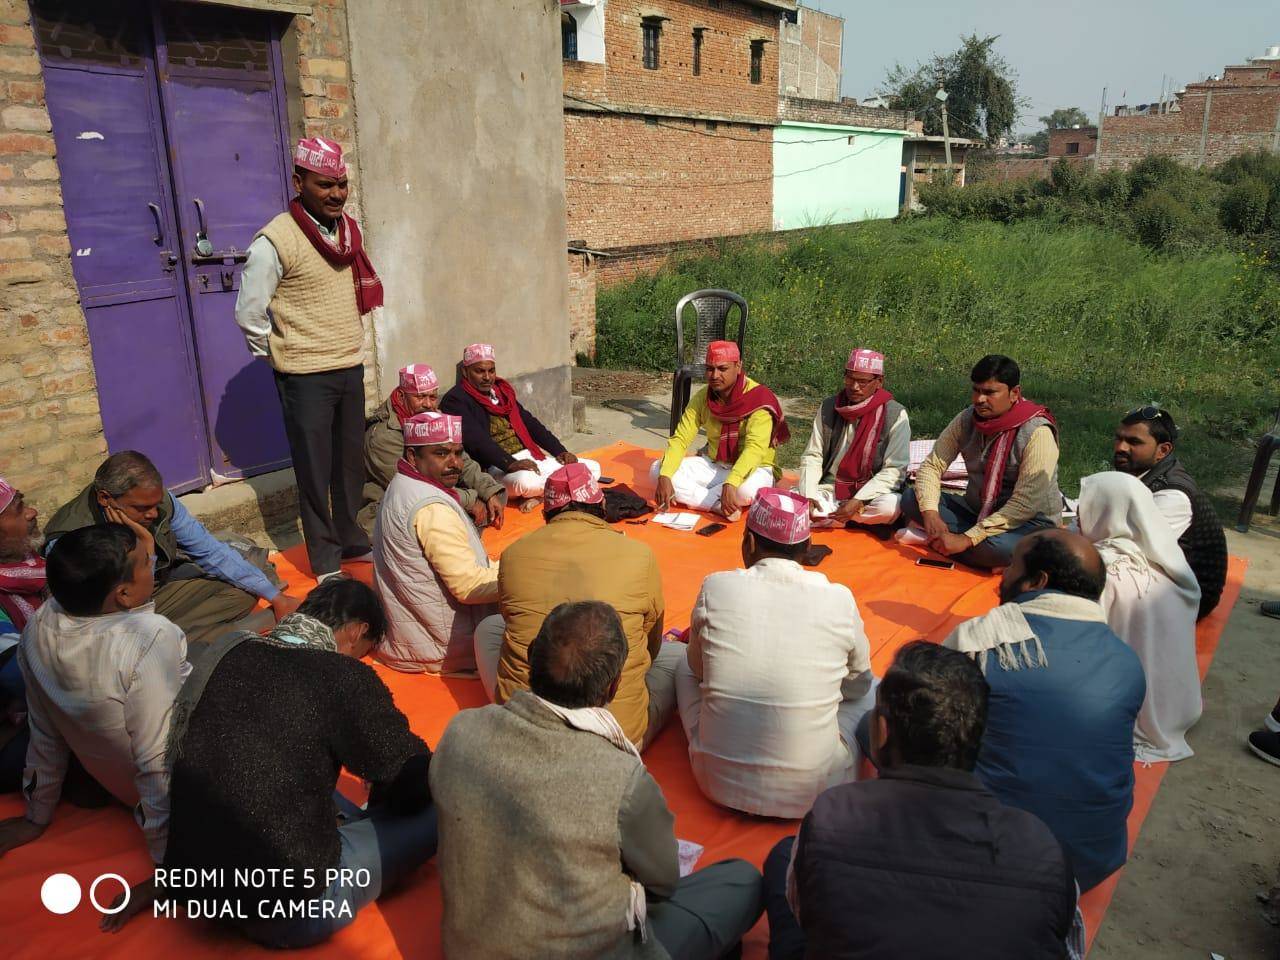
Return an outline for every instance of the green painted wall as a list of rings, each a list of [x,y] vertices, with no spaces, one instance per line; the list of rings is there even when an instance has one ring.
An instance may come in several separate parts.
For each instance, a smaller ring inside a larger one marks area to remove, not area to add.
[[[789,229],[870,219],[891,218],[898,214],[903,131],[876,131],[860,128],[820,124],[801,124],[787,121],[774,129],[774,151],[773,212],[775,229]]]

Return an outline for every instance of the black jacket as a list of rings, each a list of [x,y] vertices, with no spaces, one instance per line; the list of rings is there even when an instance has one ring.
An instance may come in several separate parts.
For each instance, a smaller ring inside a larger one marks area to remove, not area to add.
[[[226,654],[213,671],[191,716],[171,773],[169,834],[164,866],[222,871],[226,886],[212,881],[189,893],[194,898],[244,902],[249,917],[258,917],[258,900],[296,900],[319,892],[300,880],[309,869],[323,891],[325,869],[336,866],[341,852],[333,793],[341,768],[374,784],[370,800],[404,815],[419,812],[430,803],[428,772],[430,752],[395,705],[387,688],[371,667],[342,654],[312,649],[294,649],[248,640]],[[291,888],[244,889],[233,884],[235,868],[293,868],[297,879]]]
[[[959,956],[998,960],[1062,960],[1076,905],[1075,885],[1061,848],[1049,829],[1032,814],[1002,805],[972,773],[946,768],[906,766],[882,771],[878,780],[841,785],[821,794],[800,827],[795,862],[799,915],[804,932],[807,956],[829,960],[951,960]]]
[[[1201,589],[1201,598],[1197,619],[1203,618],[1218,605],[1225,585],[1228,561],[1228,552],[1223,528],[1210,500],[1198,487],[1177,458],[1171,455],[1158,463],[1140,479],[1153,493],[1166,489],[1178,490],[1187,496],[1192,508],[1192,522],[1178,541]]]
[[[442,412],[461,417],[463,428],[463,442],[466,453],[486,469],[495,467],[505,473],[509,472],[515,458],[503,451],[490,435],[489,412],[482,404],[465,391],[459,382],[445,394],[441,401],[440,408]],[[532,439],[550,456],[557,457],[565,452],[565,448],[558,438],[520,403],[520,413]]]

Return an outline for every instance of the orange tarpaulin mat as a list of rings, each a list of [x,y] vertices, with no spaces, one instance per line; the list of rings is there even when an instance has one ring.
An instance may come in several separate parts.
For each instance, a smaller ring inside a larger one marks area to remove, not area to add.
[[[97,932],[98,913],[88,904],[88,887],[100,874],[117,873],[136,882],[151,869],[138,829],[125,809],[81,810],[63,804],[43,838],[0,859],[0,917],[8,956],[55,960],[62,957],[249,956],[265,952],[206,921],[138,917],[116,936]],[[983,613],[997,602],[997,578],[957,567],[950,571],[915,566],[920,551],[881,541],[867,532],[817,531],[813,539],[834,549],[820,568],[829,578],[852,588],[866,625],[877,673],[883,673],[898,646],[921,635],[939,642],[959,620]],[[685,736],[676,717],[644,756],[676,817],[676,834],[706,847],[699,865],[739,856],[759,865],[777,839],[795,832],[798,822],[751,817],[716,806],[702,796],[690,773]],[[429,863],[404,887],[361,912],[354,923],[324,944],[301,954],[372,960],[439,957],[440,889],[434,863]],[[712,538],[650,525],[621,525],[627,535],[652,545],[658,556],[663,577],[669,627],[686,625],[702,579],[708,572],[740,566],[741,520]],[[457,710],[486,703],[478,681],[401,674],[377,667],[415,731],[433,746]],[[648,495],[648,470],[655,453],[617,443],[594,453],[605,473]],[[1227,588],[1216,612],[1199,625],[1198,646],[1201,675],[1205,674],[1243,579],[1245,562],[1232,558]],[[71,873],[86,891],[81,905],[66,916],[52,915],[41,906],[40,885],[54,872]],[[1130,821],[1130,844],[1134,843],[1168,765],[1138,766],[1134,808]],[[483,538],[491,556],[542,523],[540,515],[507,510],[502,531],[486,530]],[[283,578],[300,596],[313,584],[300,547],[274,558]],[[1114,877],[1085,896],[1082,903],[1091,941],[1105,914],[1118,878]],[[763,918],[747,939],[745,957],[764,958],[769,934]],[[18,815],[23,808],[17,796],[0,797],[0,816]],[[108,905],[120,888],[112,880],[99,887],[98,901]],[[350,564],[347,571],[365,581],[372,577],[370,564]],[[344,777],[343,790],[357,796],[360,785]],[[183,891],[176,899],[198,898],[198,892]]]

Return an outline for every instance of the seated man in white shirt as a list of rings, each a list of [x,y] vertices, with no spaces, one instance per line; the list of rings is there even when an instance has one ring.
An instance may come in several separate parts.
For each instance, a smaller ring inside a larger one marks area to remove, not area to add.
[[[43,604],[28,623],[17,655],[25,681],[30,737],[23,783],[27,814],[0,822],[0,853],[37,839],[51,823],[72,754],[111,795],[132,809],[154,862],[161,863],[166,849],[169,807],[169,777],[165,754],[174,699],[189,671],[184,633],[169,620],[154,613],[152,602],[154,547],[147,529],[129,520],[80,528],[60,536],[49,553],[46,570],[52,599]]]
[[[804,817],[821,791],[854,779],[859,758],[855,737],[856,724],[874,701],[875,679],[871,671],[869,645],[855,601],[849,589],[797,563],[809,546],[810,524],[807,499],[790,492],[770,487],[759,492],[749,511],[742,547],[745,569],[714,573],[706,577],[692,613],[687,660],[676,668],[678,708],[687,734],[692,771],[700,788],[711,800],[747,813],[784,818]]]
[[[842,390],[823,401],[816,413],[809,443],[801,458],[798,489],[811,503],[811,515],[825,526],[854,524],[884,526],[893,524],[900,515],[901,494],[910,464],[911,429],[907,412],[884,386],[885,360],[883,354],[863,348],[853,350],[845,366]]]

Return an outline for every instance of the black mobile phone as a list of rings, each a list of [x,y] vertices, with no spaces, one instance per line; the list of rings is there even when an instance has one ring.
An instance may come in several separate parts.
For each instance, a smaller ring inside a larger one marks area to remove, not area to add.
[[[827,557],[833,553],[832,549],[825,545],[815,544],[811,544],[799,561],[803,566],[810,567],[816,567]]]
[[[916,560],[916,565],[932,567],[949,570],[955,568],[955,562],[947,560],[936,559],[928,557],[921,557]]]
[[[598,484],[605,485],[613,484],[615,482],[615,478],[609,476],[605,476],[601,475],[597,480]]]
[[[696,531],[697,535],[702,536],[711,536],[721,531],[726,528],[726,524],[714,522]]]

